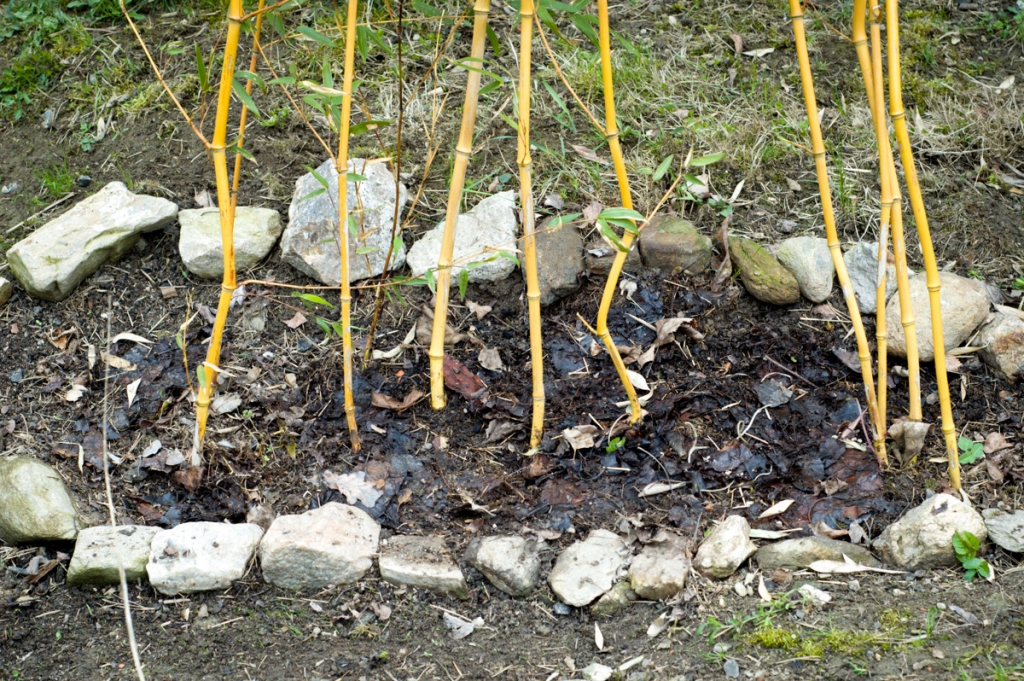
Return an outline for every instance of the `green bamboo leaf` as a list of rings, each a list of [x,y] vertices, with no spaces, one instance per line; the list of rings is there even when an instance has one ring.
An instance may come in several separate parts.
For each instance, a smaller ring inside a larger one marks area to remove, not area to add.
[[[598,217],[607,220],[619,220],[623,219],[630,220],[643,220],[644,216],[640,213],[632,209],[628,209],[623,207],[615,207],[602,210]]]
[[[305,26],[299,26],[296,30],[303,35],[312,40],[331,48],[335,47],[334,41],[328,37],[312,28]]]
[[[550,228],[558,228],[566,224],[571,223],[580,217],[582,213],[571,213],[569,214],[561,215],[554,218],[546,225]]]
[[[670,155],[661,162],[655,170],[651,180],[655,181],[662,179],[668,170],[674,158],[674,155]]]
[[[325,54],[322,61],[322,75],[323,85],[329,88],[334,88],[334,83],[331,69],[331,65],[328,56]]]
[[[236,96],[240,99],[244,106],[248,109],[255,115],[259,116],[260,114],[258,109],[248,93],[246,92],[244,86],[237,80],[232,81],[232,88]]]
[[[469,280],[469,274],[467,269],[463,269],[459,272],[458,281],[458,286],[460,295],[460,299],[464,300],[468,286]]]
[[[443,12],[439,9],[420,0],[414,0],[411,4],[412,8],[427,17],[435,17],[442,16]]]
[[[249,80],[254,82],[262,88],[265,89],[266,85],[262,77],[250,71],[241,70],[243,71],[235,71],[235,78]]]
[[[200,83],[200,88],[202,92],[207,92],[209,89],[209,83],[208,74],[205,61],[198,43],[195,43],[195,56],[197,73]]]
[[[611,227],[605,220],[598,218],[597,223],[600,233],[610,241],[620,252],[628,252],[629,250]]]
[[[328,180],[315,169],[308,165],[303,166],[318,182],[324,189],[329,189],[330,186]]]
[[[696,167],[701,167],[713,164],[721,161],[724,157],[724,152],[718,152],[712,154],[706,155],[698,158],[691,161],[689,165]]]
[[[428,287],[432,292],[436,293],[436,283],[433,270],[428,268],[424,275],[425,280]]]
[[[327,190],[324,188],[319,188],[312,191],[300,198],[300,201],[304,201],[326,193]]]

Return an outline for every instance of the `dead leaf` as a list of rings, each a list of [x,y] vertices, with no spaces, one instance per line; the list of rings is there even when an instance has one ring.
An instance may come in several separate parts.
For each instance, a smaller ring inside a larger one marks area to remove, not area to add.
[[[114,336],[111,340],[111,344],[124,340],[128,340],[140,344],[152,344],[152,341],[136,334],[128,332],[123,332]]]
[[[604,209],[604,206],[600,203],[596,201],[593,201],[585,207],[583,211],[583,219],[588,223],[593,223]]]
[[[986,470],[993,482],[998,484],[1002,483],[1004,479],[1004,475],[1000,469],[998,464],[993,458],[986,458],[985,462]]]
[[[478,359],[480,365],[489,370],[494,371],[499,371],[505,368],[501,359],[498,348],[484,348],[479,352]]]
[[[996,89],[1003,91],[1010,89],[1013,85],[1015,81],[1015,76],[1011,75],[1004,79]]]
[[[451,636],[454,640],[460,640],[466,638],[474,632],[475,628],[474,622],[461,618],[444,611],[443,616],[444,625],[450,630]]]
[[[594,636],[595,644],[598,650],[604,650],[604,638],[602,633],[599,627],[598,623],[594,622]]]
[[[445,355],[443,359],[443,369],[445,385],[448,389],[456,391],[470,402],[480,402],[486,391],[486,386],[480,378],[463,364],[455,358]]]
[[[959,374],[962,367],[961,361],[955,356],[951,354],[947,354],[945,357],[946,370],[950,373],[957,373]]]
[[[917,457],[923,449],[926,436],[931,427],[929,423],[900,420],[892,424],[888,432],[895,442],[901,453],[903,462],[908,463]]]
[[[999,451],[1013,447],[1013,445],[1007,442],[1006,438],[1001,434],[997,432],[992,432],[986,436],[984,443],[983,450],[985,454],[993,454]]]
[[[433,310],[426,306],[421,307],[422,313],[417,321],[416,334],[416,339],[422,346],[430,346],[432,339],[433,317]],[[456,332],[449,324],[445,324],[445,331],[444,346],[453,346],[467,338],[465,334]]]
[[[690,483],[686,482],[668,482],[661,481],[649,483],[638,494],[639,497],[646,497],[666,493],[684,487]]]
[[[64,396],[65,401],[76,402],[89,390],[84,386],[80,385],[74,385],[71,389],[66,392]]]
[[[574,145],[576,144],[570,146],[578,155],[586,160],[599,163],[605,165],[607,165],[611,162],[600,157],[592,150],[581,145]]]
[[[543,205],[558,211],[562,210],[564,207],[564,200],[558,193],[550,193],[543,199]]]
[[[175,298],[177,295],[176,288],[173,286],[162,286],[158,288],[161,295],[164,300]]]
[[[867,543],[867,535],[863,529],[856,520],[851,520],[849,527],[849,537],[851,542],[855,544]]]
[[[811,314],[816,317],[822,319],[831,320],[837,318],[837,311],[828,303],[822,303],[811,308]]]
[[[555,467],[550,458],[547,454],[539,453],[530,457],[529,463],[523,471],[523,478],[532,479],[538,478],[548,473]]]
[[[735,33],[731,33],[730,36],[733,41],[734,45],[734,51],[737,56],[743,51],[743,40],[740,35]]]
[[[774,504],[759,515],[757,519],[763,519],[783,514],[793,503],[795,503],[793,499],[788,499],[781,501]]]
[[[400,413],[407,410],[425,397],[425,393],[414,389],[404,398],[400,400],[379,392],[372,392],[372,397],[371,402],[373,406],[380,408],[392,410]]]
[[[137,369],[137,366],[131,362],[122,358],[109,354],[105,352],[101,352],[101,358],[111,367],[125,371],[133,371]]]
[[[575,427],[566,429],[562,431],[561,437],[572,447],[574,452],[580,449],[591,448],[595,446],[595,441],[594,437],[599,431],[595,425],[589,424],[583,424]]]
[[[839,359],[842,364],[855,373],[859,374],[861,371],[861,366],[858,356],[853,352],[839,348],[835,348],[833,351],[834,356]]]
[[[763,575],[759,575],[758,593],[761,599],[766,602],[772,602],[772,595],[766,587],[764,580]]]
[[[189,492],[193,493],[199,488],[205,469],[203,466],[197,466],[186,469],[175,471],[172,476],[174,480],[186,488]]]
[[[469,310],[476,315],[478,321],[482,320],[486,315],[492,311],[492,307],[490,306],[477,304],[473,301],[466,299],[466,305]]]
[[[146,458],[154,456],[158,452],[162,449],[162,443],[159,439],[155,439],[142,451],[141,456],[142,458]]]
[[[141,383],[141,379],[137,379],[130,383],[126,388],[126,393],[128,404],[129,409],[134,401]]]
[[[850,532],[847,530],[840,530],[834,529],[829,526],[823,521],[818,521],[812,525],[811,530],[814,535],[834,539],[847,536]]]
[[[660,614],[649,626],[646,633],[649,638],[654,638],[667,629],[671,622],[670,613],[667,611]]]
[[[219,394],[214,398],[210,406],[210,410],[217,415],[230,413],[236,410],[241,404],[241,397],[236,393]]]
[[[291,329],[296,329],[308,321],[302,312],[296,312],[294,316],[288,320],[283,323]]]
[[[509,420],[492,420],[489,424],[486,430],[486,442],[499,442],[522,429],[522,425]]]
[[[194,198],[196,204],[201,208],[211,208],[216,206],[209,191],[204,189],[195,193]]]
[[[820,574],[850,574],[860,572],[876,572],[888,574],[904,574],[904,572],[879,568],[858,564],[854,562],[844,555],[845,561],[820,560],[811,563],[808,568]]]
[[[560,505],[575,505],[580,503],[584,497],[583,493],[573,484],[567,481],[558,481],[553,479],[544,484],[540,497],[541,503],[553,506]]]
[[[695,321],[688,317],[662,318],[655,324],[656,338],[654,342],[638,359],[638,366],[642,367],[648,363],[654,360],[657,348],[674,341],[676,332],[682,330],[685,335],[695,340],[702,340],[705,336],[697,330]]]
[[[645,377],[638,373],[627,369],[626,372],[631,384],[637,389],[642,391],[649,392],[650,388]]]
[[[775,51],[774,48],[762,48],[743,52],[742,54],[748,56],[755,58],[760,58],[772,53]]]
[[[338,491],[345,497],[348,504],[360,503],[367,508],[372,508],[383,494],[372,482],[366,479],[366,473],[362,471],[338,475],[330,471],[323,471],[323,481],[327,486]]]

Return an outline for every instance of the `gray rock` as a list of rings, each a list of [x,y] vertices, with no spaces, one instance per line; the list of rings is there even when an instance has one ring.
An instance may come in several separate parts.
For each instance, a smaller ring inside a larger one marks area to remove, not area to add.
[[[484,263],[468,271],[469,282],[498,281],[510,276],[516,265],[511,259],[499,256],[499,252],[513,252],[516,247],[517,223],[515,209],[515,193],[510,190],[484,198],[471,211],[459,215],[457,219],[451,274],[451,285],[457,285],[460,272],[470,263]],[[435,228],[425,233],[411,248],[408,255],[408,263],[414,277],[418,277],[437,267],[444,227],[443,219]]]
[[[593,606],[591,610],[595,616],[610,616],[616,614],[629,607],[632,603],[638,599],[638,595],[632,588],[629,581],[623,581],[615,584],[613,588],[601,596]]]
[[[619,251],[602,241],[593,241],[585,245],[584,252],[584,261],[587,269],[596,274],[605,275],[609,273],[613,262]],[[642,267],[642,259],[635,241],[634,246],[627,254],[623,268],[624,272],[637,273]]]
[[[865,547],[820,536],[812,536],[785,540],[760,547],[755,555],[759,569],[766,571],[782,568],[792,570],[805,568],[815,561],[824,560],[844,562],[844,555],[860,565],[878,566],[878,562]]]
[[[340,251],[338,243],[338,177],[332,161],[327,159],[316,171],[329,182],[329,190],[313,197],[309,195],[323,188],[313,175],[308,173],[298,179],[289,211],[289,221],[281,239],[282,260],[303,273],[327,285],[336,286],[340,285]],[[395,212],[396,185],[385,163],[368,163],[362,159],[350,159],[348,171],[366,177],[365,181],[349,181],[347,195],[349,215],[355,215],[360,238],[349,238],[350,282],[381,275],[389,246]],[[398,269],[405,261],[405,248],[403,243],[392,256],[390,269]],[[408,195],[404,185],[399,184],[399,220]]]
[[[217,207],[179,211],[178,218],[180,226],[179,252],[187,270],[202,278],[220,280],[223,276],[223,250],[220,225],[220,214]],[[281,234],[282,228],[280,215],[276,210],[254,207],[237,207],[234,224],[234,243],[237,272],[252,268],[267,256]]]
[[[537,248],[537,259],[540,300],[541,306],[547,306],[559,299],[569,295],[580,288],[579,276],[584,270],[583,241],[579,231],[572,225],[563,225],[553,228],[548,225],[556,218],[549,218],[538,227],[536,240]]]
[[[958,276],[952,273],[940,272],[942,323],[946,351],[958,346],[969,337],[987,317],[990,305],[985,288],[979,281]],[[931,361],[935,358],[931,327],[931,316],[926,277],[923,273],[909,279],[910,300],[916,324],[916,334],[921,361]],[[889,301],[886,312],[888,353],[900,357],[906,357],[906,343],[900,317],[900,305],[898,295]]]
[[[1024,511],[1007,512],[997,509],[984,509],[982,513],[988,534],[988,538],[1004,549],[1016,553],[1024,553]]]
[[[631,587],[639,597],[652,600],[662,600],[670,598],[683,589],[691,564],[684,542],[677,534],[661,531],[632,561],[628,573]]]
[[[983,327],[972,345],[982,346],[981,355],[985,362],[999,374],[1010,381],[1014,381],[1024,373],[1024,320],[997,312],[995,318]]]
[[[733,267],[739,271],[741,280],[749,293],[760,301],[776,305],[787,305],[800,301],[800,291],[797,281],[790,272],[783,267],[775,257],[753,240],[737,237],[729,237],[729,250]]]
[[[673,275],[680,272],[690,275],[700,274],[710,268],[712,256],[712,240],[699,232],[690,221],[677,216],[658,216],[640,233],[639,246],[643,262],[647,267],[661,270],[664,274]]]
[[[541,565],[540,560],[539,543],[519,536],[497,536],[477,538],[470,542],[466,552],[466,561],[481,572],[487,579],[499,589],[513,596],[520,597],[528,596],[534,588],[539,577]]]
[[[149,559],[152,539],[161,529],[157,527],[126,525],[117,527],[101,526],[86,528],[79,532],[74,551],[68,570],[66,579],[68,585],[94,584],[103,585],[119,583],[119,565],[123,567],[127,581],[136,581],[146,576],[146,566]]]
[[[381,577],[387,582],[401,586],[410,586],[446,593],[461,599],[467,599],[469,594],[463,573],[452,557],[441,537],[395,536],[389,539],[378,560]]]
[[[867,313],[875,313],[877,309],[877,300],[876,296],[878,265],[878,243],[860,242],[849,249],[844,255],[844,260],[850,279],[851,287],[856,295],[859,310],[862,314]],[[897,289],[897,281],[893,255],[889,252],[886,273],[886,299],[888,300]]]
[[[587,605],[612,588],[616,576],[625,559],[626,547],[623,541],[615,534],[607,530],[597,529],[591,532],[585,541],[579,541],[571,545],[560,554],[548,578],[551,588],[561,601],[576,608]]]
[[[159,229],[173,222],[178,210],[177,205],[163,198],[132,194],[122,182],[112,182],[91,197],[84,199],[64,214],[46,224],[12,247],[7,253],[12,272],[29,294],[49,301],[60,301],[69,296],[80,283],[107,262],[117,260],[137,243],[142,233]]]
[[[802,295],[810,301],[818,303],[828,299],[832,293],[835,268],[826,238],[804,236],[791,238],[782,242],[776,255],[779,261],[796,279]]]
[[[13,284],[7,279],[0,276],[0,305],[3,305],[9,301],[13,294]]]
[[[872,544],[887,562],[907,570],[959,565],[952,544],[953,535],[958,531],[972,532],[984,544],[987,537],[986,526],[981,514],[949,494],[936,494],[917,507],[909,511],[900,519],[886,528]]]
[[[264,532],[258,525],[205,522],[190,522],[157,533],[152,540],[149,561],[146,567],[150,582],[161,594],[169,595],[223,589],[242,577]]]
[[[353,506],[332,502],[300,515],[283,515],[275,519],[260,544],[259,553],[264,579],[270,584],[289,589],[314,589],[357,582],[371,567],[379,545],[380,525],[365,512]]]
[[[729,516],[709,532],[697,552],[694,563],[695,568],[707,577],[728,578],[752,555],[756,552],[757,548],[749,538],[750,528],[746,519],[740,516]]]
[[[75,539],[81,524],[72,499],[59,473],[48,465],[32,457],[0,457],[0,539],[9,544],[16,544]]]

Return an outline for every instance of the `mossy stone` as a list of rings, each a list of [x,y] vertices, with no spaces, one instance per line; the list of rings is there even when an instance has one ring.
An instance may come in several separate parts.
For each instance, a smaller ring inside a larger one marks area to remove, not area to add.
[[[774,256],[753,240],[737,237],[729,237],[729,250],[734,268],[738,270],[746,290],[757,299],[775,305],[788,305],[798,302],[800,298],[800,289],[796,279]]]

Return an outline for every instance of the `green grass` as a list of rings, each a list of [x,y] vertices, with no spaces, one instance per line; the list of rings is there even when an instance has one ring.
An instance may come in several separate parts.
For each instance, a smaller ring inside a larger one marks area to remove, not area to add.
[[[59,164],[54,164],[46,168],[36,171],[36,177],[40,182],[43,190],[49,196],[54,199],[60,198],[70,191],[74,185],[75,179],[75,175],[69,168],[66,161]]]

